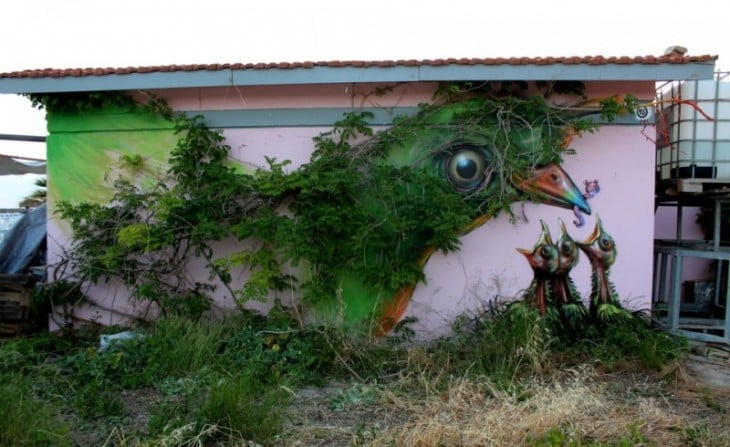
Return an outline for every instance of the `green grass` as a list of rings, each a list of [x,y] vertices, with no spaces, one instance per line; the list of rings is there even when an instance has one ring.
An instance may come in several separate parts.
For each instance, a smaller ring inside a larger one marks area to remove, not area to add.
[[[60,405],[34,395],[32,377],[24,377],[19,374],[6,374],[0,375],[0,445],[7,447],[22,446],[63,446],[70,445],[66,437],[70,427],[61,420]]]
[[[601,328],[589,328],[584,337],[578,340],[574,345],[565,347],[565,352],[572,353],[584,357],[590,357],[601,363],[605,369],[610,370],[633,365],[656,371],[660,371],[670,363],[681,359],[689,350],[689,345],[686,339],[674,336],[662,331],[652,328],[649,320],[641,316],[636,316],[632,318],[614,321]]]
[[[283,419],[282,409],[287,407],[289,394],[283,389],[271,387],[262,389],[258,383],[244,375],[220,380],[211,386],[207,398],[200,409],[197,419],[197,425],[202,428],[207,425],[215,425],[225,427],[239,434],[243,438],[265,443],[280,431]]]
[[[626,429],[626,434],[615,440],[610,442],[600,441],[593,440],[567,430],[558,428],[551,429],[545,435],[535,438],[528,438],[527,443],[528,447],[632,447],[646,445],[647,441],[638,429],[636,425],[629,425]]]

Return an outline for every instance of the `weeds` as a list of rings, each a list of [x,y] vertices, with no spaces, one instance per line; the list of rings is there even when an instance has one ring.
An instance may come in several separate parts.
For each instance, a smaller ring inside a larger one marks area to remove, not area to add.
[[[285,390],[278,388],[261,389],[258,383],[246,377],[236,377],[222,380],[211,387],[208,397],[200,410],[197,420],[197,426],[201,428],[210,425],[226,427],[240,434],[244,439],[265,442],[280,432],[283,420],[283,414],[282,409],[286,407],[288,400],[288,394]]]
[[[709,408],[718,413],[723,414],[727,413],[727,411],[716,399],[708,388],[704,387],[700,390],[701,392],[701,399],[705,404]]]
[[[550,359],[549,354],[552,348],[553,337],[548,328],[534,310],[524,306],[512,306],[503,313],[490,316],[479,322],[472,337],[473,343],[474,373],[490,376],[497,383],[508,385],[512,384],[521,376],[528,375],[540,375],[547,370]]]
[[[527,446],[534,447],[632,447],[646,445],[646,439],[640,432],[635,424],[631,423],[626,428],[627,433],[614,440],[598,440],[587,438],[576,431],[567,427],[559,429],[555,428],[551,429],[543,435],[537,438],[528,437],[525,441]]]
[[[373,404],[378,401],[379,393],[375,385],[363,384],[356,384],[350,388],[340,392],[332,398],[329,404],[330,408],[334,411],[346,411],[348,407],[354,405]]]
[[[1,374],[0,379],[0,439],[0,445],[9,447],[20,446],[66,446],[71,444],[65,438],[70,428],[61,420],[60,408],[56,405],[33,396],[31,379],[23,377],[18,374]]]
[[[685,427],[680,430],[683,435],[683,441],[687,447],[717,447],[730,445],[730,435],[724,427],[713,427],[709,425],[707,421]]]
[[[672,335],[651,327],[650,321],[642,316],[638,315],[631,318],[611,321],[601,328],[589,328],[585,336],[574,345],[566,347],[566,351],[584,357],[591,357],[598,361],[608,370],[618,369],[636,364],[643,368],[658,371],[664,368],[669,363],[680,359],[690,350],[686,339]]]

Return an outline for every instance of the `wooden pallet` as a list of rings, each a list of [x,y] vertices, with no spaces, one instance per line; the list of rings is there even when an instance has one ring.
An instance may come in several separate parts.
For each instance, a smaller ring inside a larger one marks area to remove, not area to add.
[[[13,335],[18,333],[27,322],[29,317],[30,300],[35,282],[35,278],[31,275],[16,275],[0,274],[0,335]]]

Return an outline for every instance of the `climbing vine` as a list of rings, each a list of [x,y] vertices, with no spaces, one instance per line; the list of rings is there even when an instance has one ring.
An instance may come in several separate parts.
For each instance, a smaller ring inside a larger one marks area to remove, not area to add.
[[[73,234],[56,274],[83,283],[120,279],[137,299],[156,304],[161,312],[199,315],[208,309],[217,283],[240,305],[251,299],[265,300],[272,292],[297,287],[305,304],[332,302],[340,298],[342,279],[356,277],[360,287],[392,292],[425,279],[420,258],[429,250],[453,251],[459,248],[459,237],[477,216],[512,212],[510,206],[515,200],[536,199],[531,192],[517,188],[515,180],[535,167],[558,161],[568,152],[570,136],[595,129],[598,124],[569,110],[552,107],[545,98],[556,91],[582,92],[579,85],[541,84],[543,94],[526,97],[516,93],[523,85],[450,84],[439,90],[432,104],[421,105],[417,114],[397,118],[389,130],[373,133],[367,112],[348,113],[329,130],[314,138],[315,149],[309,162],[296,170],[288,170],[288,161],[267,159],[268,166],[249,174],[240,173],[226,163],[230,149],[221,132],[207,128],[201,115],[190,117],[172,110],[156,96],[141,106],[122,93],[96,93],[65,96],[52,94],[28,95],[34,105],[46,108],[49,113],[75,113],[112,106],[129,108],[130,113],[156,113],[171,121],[180,140],[170,154],[168,171],[152,185],[143,187],[126,178],[116,179],[113,199],[107,204],[59,202],[57,209],[59,217],[69,222]],[[476,186],[445,181],[442,174],[456,147],[489,148],[489,176]],[[609,119],[632,108],[632,97],[621,100],[609,98],[600,111]],[[187,265],[195,258],[206,261],[210,281],[193,281],[187,276]],[[216,257],[215,241],[236,240],[239,248],[227,257]],[[251,273],[243,287],[233,287],[236,271],[247,269]],[[122,161],[139,171],[145,160],[131,157]],[[284,266],[292,265],[297,274],[290,273]]]

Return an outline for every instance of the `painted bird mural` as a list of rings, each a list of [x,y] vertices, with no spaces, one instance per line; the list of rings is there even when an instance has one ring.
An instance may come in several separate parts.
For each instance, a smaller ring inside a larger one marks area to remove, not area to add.
[[[398,120],[392,128],[374,135],[341,157],[345,163],[355,164],[361,180],[354,188],[343,179],[342,191],[329,192],[322,200],[345,201],[357,204],[341,223],[326,221],[322,213],[311,217],[314,232],[342,232],[345,238],[353,225],[361,229],[356,234],[357,252],[348,257],[337,251],[338,247],[328,247],[330,256],[340,256],[335,272],[330,272],[339,300],[322,301],[312,307],[316,317],[366,324],[372,333],[381,335],[389,332],[402,317],[418,282],[423,280],[423,267],[436,250],[451,251],[458,249],[459,237],[479,227],[500,212],[509,212],[512,203],[529,200],[588,214],[591,210],[584,196],[559,164],[569,139],[561,126],[565,123],[550,114],[547,104],[523,100],[495,101],[489,98],[476,97],[423,108],[416,116]],[[312,172],[316,163],[304,169],[304,175],[326,175],[327,171],[320,169]],[[307,211],[294,203],[292,209],[299,213]],[[396,264],[399,271],[390,271]]]

